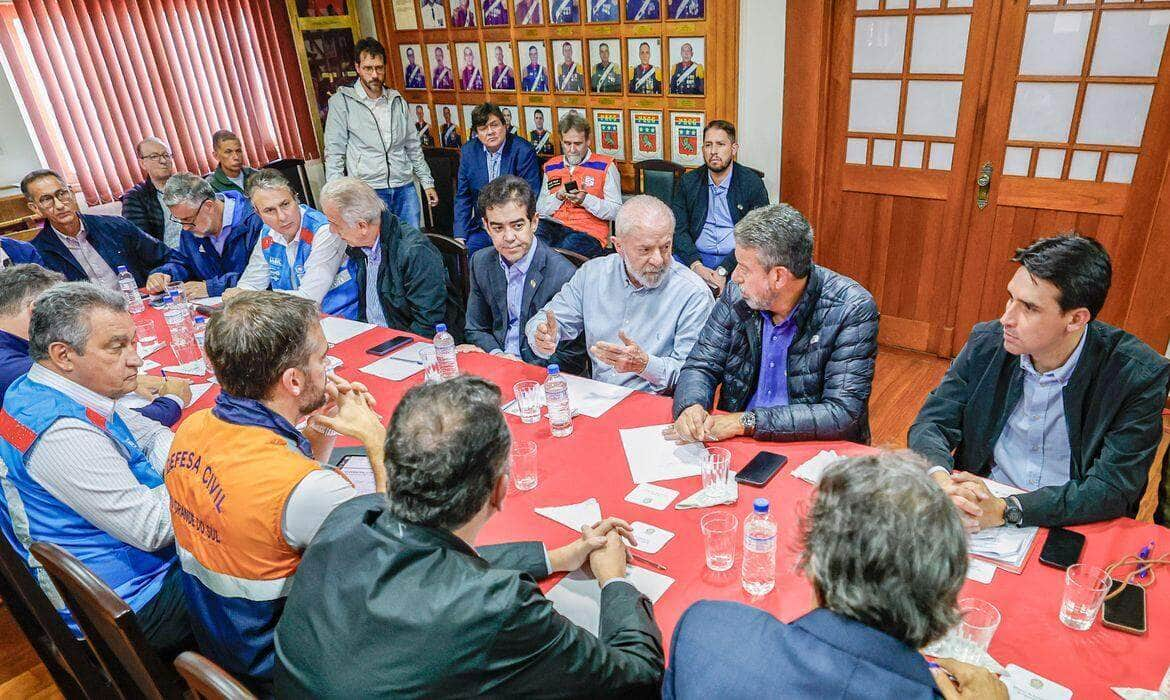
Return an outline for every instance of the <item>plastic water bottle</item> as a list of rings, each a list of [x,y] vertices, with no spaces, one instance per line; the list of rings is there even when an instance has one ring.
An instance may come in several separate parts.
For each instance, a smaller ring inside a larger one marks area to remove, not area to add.
[[[753,504],[753,512],[744,520],[744,537],[741,579],[744,590],[751,596],[765,595],[774,588],[775,580],[777,536],[777,526],[769,512],[769,501],[764,498],[756,498]]]
[[[573,431],[571,411],[567,383],[561,374],[557,364],[550,364],[547,369],[549,374],[543,386],[545,395],[552,435],[556,437],[565,437],[571,435]]]
[[[130,313],[135,314],[143,312],[145,307],[140,294],[138,290],[138,286],[133,276],[128,270],[126,266],[118,266],[117,270],[118,286],[126,302],[127,309]]]
[[[178,364],[182,366],[193,365],[192,370],[199,375],[205,374],[205,366],[202,353],[196,339],[194,329],[188,306],[179,300],[174,293],[168,295],[163,311],[171,338],[170,347]]]
[[[454,340],[453,336],[448,332],[446,324],[437,324],[433,342],[440,379],[445,380],[455,378],[459,373]]]
[[[204,351],[206,326],[206,317],[199,316],[194,319],[194,339],[201,353]]]

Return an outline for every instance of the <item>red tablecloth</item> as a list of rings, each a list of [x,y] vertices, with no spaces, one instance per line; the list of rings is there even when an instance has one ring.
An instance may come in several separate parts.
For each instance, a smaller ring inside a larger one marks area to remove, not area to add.
[[[824,448],[843,454],[862,454],[873,448],[845,442],[763,445],[744,438],[723,443],[732,452],[732,469],[740,469],[761,447],[788,455],[789,464],[762,490],[740,485],[740,501],[730,508],[743,522],[756,496],[769,497],[779,525],[776,590],[760,599],[751,600],[740,587],[738,563],[728,572],[714,573],[705,568],[699,518],[709,510],[653,510],[623,500],[634,487],[617,430],[669,422],[671,400],[637,391],[599,418],[576,417],[572,436],[552,439],[546,421],[528,426],[513,416],[506,417],[515,437],[537,441],[540,485],[533,491],[510,493],[503,511],[495,516],[483,531],[480,544],[536,538],[553,548],[570,542],[576,535],[567,528],[534,513],[533,508],[575,503],[593,496],[600,502],[604,515],[646,522],[676,533],[664,549],[649,558],[666,566],[675,582],[655,605],[656,618],[668,643],[681,612],[698,599],[719,599],[739,601],[757,606],[788,622],[811,609],[813,602],[810,585],[795,569],[798,553],[798,521],[806,511],[813,487],[789,475],[792,469]],[[1170,661],[1170,583],[1160,582],[1147,592],[1148,632],[1142,637],[1104,628],[1098,621],[1089,632],[1073,632],[1058,621],[1064,573],[1038,563],[1038,543],[1021,575],[998,570],[990,585],[967,581],[962,594],[988,600],[1000,609],[1003,619],[988,651],[1003,665],[1014,663],[1072,689],[1078,697],[1108,697],[1110,686],[1156,688]],[[1170,530],[1129,519],[1075,528],[1088,536],[1081,561],[1104,566],[1154,540],[1157,554],[1170,551]],[[329,353],[345,362],[338,372],[344,378],[363,381],[377,398],[379,411],[388,418],[404,391],[422,381],[421,373],[396,383],[359,372],[374,359],[365,350],[399,332],[375,328],[332,348]],[[505,401],[512,399],[512,385],[521,379],[544,379],[544,369],[482,354],[461,354],[460,369],[499,383]],[[659,483],[680,492],[681,500],[701,487],[698,476]],[[212,390],[187,411],[210,407],[217,390]],[[151,358],[169,365],[169,350],[162,349]],[[544,583],[545,591],[555,583],[555,578]]]

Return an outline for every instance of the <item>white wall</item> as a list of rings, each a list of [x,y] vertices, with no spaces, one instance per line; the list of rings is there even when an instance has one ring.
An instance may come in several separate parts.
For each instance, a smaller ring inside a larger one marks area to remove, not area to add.
[[[774,202],[778,196],[779,184],[786,3],[778,0],[741,0],[740,11],[738,118],[737,128],[740,145],[739,160],[765,172],[765,183]]]
[[[4,63],[0,78],[0,124],[5,125],[0,128],[0,195],[12,194],[11,188],[18,186],[21,179],[26,173],[41,166],[41,159],[34,144],[33,137],[27,128],[5,63],[1,54],[0,63]]]

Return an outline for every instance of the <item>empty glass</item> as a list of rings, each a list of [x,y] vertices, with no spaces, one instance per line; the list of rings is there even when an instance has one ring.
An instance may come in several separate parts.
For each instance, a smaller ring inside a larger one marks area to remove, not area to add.
[[[1064,595],[1062,601],[1059,618],[1062,623],[1073,630],[1085,631],[1091,628],[1104,599],[1112,583],[1111,578],[1102,568],[1086,564],[1074,564],[1066,570]]]
[[[739,543],[737,535],[738,531],[738,519],[733,513],[726,511],[717,511],[703,515],[700,521],[701,528],[704,538],[706,561],[706,566],[713,571],[719,572],[729,570],[734,564],[736,550]]]
[[[418,354],[424,370],[424,381],[427,383],[437,383],[443,381],[438,367],[437,356],[433,345],[421,345],[418,350]]]
[[[541,407],[543,395],[540,383],[532,380],[526,380],[514,384],[514,394],[519,414],[523,423],[531,424],[539,422],[541,415]]]
[[[153,350],[158,343],[154,320],[150,319],[146,319],[136,318],[134,322],[136,332],[137,346],[137,350],[140,356]]]
[[[515,488],[520,491],[534,490],[538,483],[537,454],[537,446],[534,441],[526,440],[514,440],[511,449],[511,475]]]
[[[703,462],[701,474],[704,491],[713,496],[725,496],[730,495],[731,485],[729,477],[730,453],[728,449],[720,447],[707,447]]]
[[[986,652],[995,633],[1001,621],[1000,611],[991,603],[975,598],[960,598],[957,603],[962,619],[957,628],[959,636],[981,651]]]

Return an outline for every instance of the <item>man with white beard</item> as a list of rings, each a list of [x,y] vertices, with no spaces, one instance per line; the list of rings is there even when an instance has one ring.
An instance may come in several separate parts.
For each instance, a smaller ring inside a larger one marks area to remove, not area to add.
[[[587,261],[541,311],[531,317],[525,330],[529,345],[537,355],[547,358],[555,352],[559,341],[577,338],[583,331],[593,365],[592,376],[596,380],[657,393],[670,391],[713,306],[713,299],[703,280],[672,257],[674,218],[669,206],[652,196],[638,195],[625,202],[616,216],[615,254]]]

